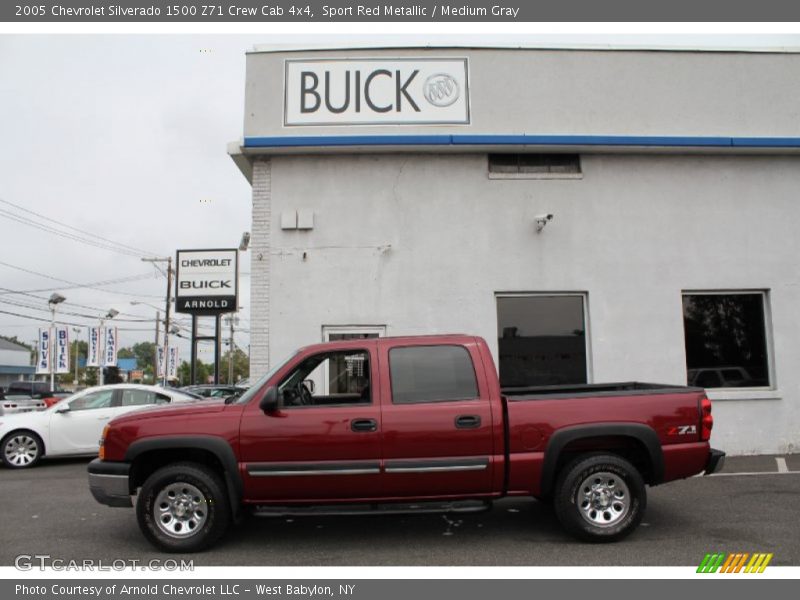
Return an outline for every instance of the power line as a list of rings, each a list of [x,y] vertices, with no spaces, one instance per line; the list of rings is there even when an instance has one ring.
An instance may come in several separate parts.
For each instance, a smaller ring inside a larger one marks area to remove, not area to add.
[[[24,303],[16,302],[12,300],[0,299],[0,303],[8,304],[14,306],[45,312],[49,312],[48,308],[41,307],[34,305]],[[89,315],[68,311],[61,309],[60,314],[79,317],[94,320],[98,319],[98,315]],[[117,318],[116,321],[121,322],[151,322],[155,319],[150,318],[134,319]]]
[[[77,228],[0,198],[0,202],[54,224],[91,237],[87,238],[66,232],[9,211],[0,209],[0,215],[15,221],[79,242],[120,253],[138,257],[145,256],[154,256],[155,254],[142,249],[124,244],[101,236],[95,233]]]
[[[1,261],[0,265],[23,272],[56,281],[69,284],[78,288],[86,288],[111,294],[123,295],[137,297],[161,298],[161,296],[144,294],[137,294],[126,292],[103,289],[93,284],[83,284],[49,275],[29,269]],[[109,285],[109,282],[100,282],[100,284]],[[148,276],[141,275],[142,280]]]

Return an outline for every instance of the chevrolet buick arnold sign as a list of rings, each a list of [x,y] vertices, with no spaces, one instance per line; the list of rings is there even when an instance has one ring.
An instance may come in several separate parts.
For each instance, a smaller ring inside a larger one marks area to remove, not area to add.
[[[400,124],[470,124],[468,62],[466,58],[449,59],[396,58],[392,59],[347,59],[285,60],[284,125],[289,126],[317,125],[322,126]]]
[[[175,312],[198,314],[211,314],[237,312],[238,278],[238,251],[234,249],[221,249],[217,250],[177,250],[176,291]]]

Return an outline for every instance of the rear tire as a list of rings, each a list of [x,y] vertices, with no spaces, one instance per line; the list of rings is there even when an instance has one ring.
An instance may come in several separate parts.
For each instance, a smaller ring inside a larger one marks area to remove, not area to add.
[[[600,454],[579,457],[562,469],[557,480],[553,499],[556,515],[566,530],[577,539],[593,542],[609,542],[616,541],[630,534],[641,522],[646,506],[646,489],[642,476],[630,462],[616,455]]]
[[[223,481],[219,474],[207,467],[194,463],[176,463],[161,468],[148,477],[138,495],[136,509],[139,526],[146,538],[159,549],[170,553],[202,551],[216,543],[228,530],[231,520],[231,508]]]
[[[44,448],[43,442],[39,436],[31,431],[23,430],[19,430],[10,433],[4,437],[0,445],[0,457],[4,465],[9,468],[16,469],[30,468],[36,465],[42,457]]]

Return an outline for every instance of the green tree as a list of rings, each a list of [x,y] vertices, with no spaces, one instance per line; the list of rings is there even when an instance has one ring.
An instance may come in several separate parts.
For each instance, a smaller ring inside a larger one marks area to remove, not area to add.
[[[233,354],[233,377],[229,382],[229,362],[231,358],[230,351],[223,353],[220,363],[220,382],[230,384],[234,384],[241,379],[249,376],[249,359],[247,354],[241,348],[235,347]]]
[[[208,381],[208,377],[213,375],[213,365],[208,364],[201,361],[197,361],[196,368],[195,380],[193,383],[190,376],[191,372],[189,362],[185,361],[182,361],[178,370],[178,377],[181,385],[204,384]]]

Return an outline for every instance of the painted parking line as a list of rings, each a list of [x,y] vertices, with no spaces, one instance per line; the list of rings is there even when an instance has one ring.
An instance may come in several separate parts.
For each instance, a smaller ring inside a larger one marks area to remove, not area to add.
[[[785,458],[781,457],[776,457],[775,460],[777,464],[777,471],[780,473],[785,473],[789,472],[788,466]]]
[[[750,472],[716,473],[709,475],[699,474],[693,477],[719,477],[742,476],[764,476],[787,475],[800,475],[800,471],[787,471],[771,472]]]

